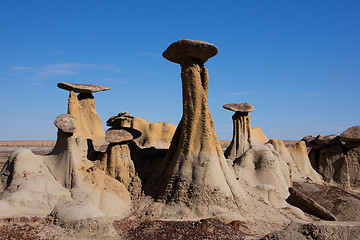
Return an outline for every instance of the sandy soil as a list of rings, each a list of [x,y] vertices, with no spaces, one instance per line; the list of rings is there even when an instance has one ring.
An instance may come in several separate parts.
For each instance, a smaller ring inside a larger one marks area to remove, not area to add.
[[[119,236],[117,239],[129,239],[133,240],[144,239],[150,240],[154,239],[258,239],[262,236],[253,236],[246,222],[236,221],[222,221],[218,219],[204,219],[197,221],[151,221],[148,219],[141,219],[133,217],[113,221],[113,225]],[[0,239],[80,239],[75,230],[65,229],[55,225],[52,217],[22,217],[20,218],[10,218],[0,219]],[[56,141],[0,141],[0,169],[7,160],[11,153],[20,148],[26,148],[30,149],[37,154],[46,154],[50,152]],[[225,150],[231,141],[220,141],[221,147]]]
[[[115,239],[138,240],[184,239],[191,239],[195,240],[206,239],[256,239],[260,238],[246,234],[247,226],[246,222],[237,221],[225,222],[218,219],[204,219],[197,221],[162,221],[158,220],[152,221],[144,219],[129,218],[119,220],[115,220],[112,224],[118,235]],[[40,217],[33,217],[29,218],[24,217],[20,218],[12,218],[0,219],[0,239],[84,239],[73,230],[64,229],[55,225],[53,219],[50,217],[38,218]]]

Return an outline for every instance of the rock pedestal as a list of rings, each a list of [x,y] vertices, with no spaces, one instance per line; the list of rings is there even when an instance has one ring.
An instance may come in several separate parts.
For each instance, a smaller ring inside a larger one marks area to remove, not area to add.
[[[104,142],[105,137],[105,133],[102,124],[100,116],[97,114],[96,109],[94,97],[92,93],[100,91],[105,91],[111,88],[99,85],[81,84],[77,84],[61,82],[57,84],[59,88],[70,91],[68,102],[68,114],[74,116],[76,125],[78,129],[74,136],[78,137],[80,136],[93,141],[95,146],[97,142],[100,144]],[[77,96],[76,93],[80,93]]]
[[[107,129],[105,139],[110,143],[108,146],[106,151],[101,160],[105,171],[108,175],[118,180],[125,185],[132,195],[138,197],[141,193],[141,181],[138,176],[131,156],[130,149],[128,143],[134,139],[139,137],[141,133],[135,129],[123,127],[118,129]]]
[[[181,64],[181,72],[183,95],[183,115],[175,133],[167,155],[158,168],[159,177],[152,180],[152,184],[148,184],[148,192],[152,191],[158,201],[162,201],[165,205],[162,209],[162,217],[178,217],[183,214],[189,217],[204,217],[234,214],[239,216],[239,211],[241,199],[241,190],[236,188],[236,179],[225,158],[215,132],[214,126],[208,106],[208,70],[203,64],[211,57],[217,54],[217,49],[214,45],[200,41],[188,40],[182,40],[172,43],[163,54],[166,59]]]
[[[229,159],[234,160],[239,157],[247,151],[250,147],[250,135],[251,129],[249,112],[253,111],[254,107],[248,103],[241,103],[237,104],[227,104],[223,106],[224,108],[236,112],[232,117],[233,121],[233,137],[231,142],[229,146],[224,153],[226,158]]]

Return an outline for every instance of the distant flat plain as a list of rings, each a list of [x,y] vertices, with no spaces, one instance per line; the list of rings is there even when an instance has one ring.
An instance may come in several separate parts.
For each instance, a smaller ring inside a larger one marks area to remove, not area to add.
[[[55,144],[55,141],[0,141],[0,170],[2,166],[2,165],[6,162],[11,154],[15,151],[19,149],[30,149],[33,153],[37,154],[42,155],[49,153]]]
[[[30,149],[33,153],[41,155],[44,155],[49,153],[55,145],[56,141],[0,141],[0,170],[5,162],[6,162],[11,154],[15,151],[19,149]],[[229,145],[231,141],[229,140],[219,140],[220,144],[224,152]],[[284,142],[286,146],[288,146],[296,143],[298,141],[286,140]]]

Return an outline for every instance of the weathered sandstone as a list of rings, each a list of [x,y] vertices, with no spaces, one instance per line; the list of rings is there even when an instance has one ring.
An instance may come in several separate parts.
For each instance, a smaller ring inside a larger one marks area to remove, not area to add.
[[[249,149],[250,145],[251,129],[249,112],[256,110],[251,104],[247,103],[240,103],[238,104],[227,104],[223,106],[224,108],[236,112],[232,117],[233,121],[233,137],[231,142],[229,146],[224,153],[226,158],[229,159],[234,160],[242,155],[245,151]]]

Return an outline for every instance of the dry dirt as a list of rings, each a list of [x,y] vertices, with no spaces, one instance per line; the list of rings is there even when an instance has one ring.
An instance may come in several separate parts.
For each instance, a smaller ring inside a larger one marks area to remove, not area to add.
[[[132,217],[113,221],[113,226],[119,235],[119,239],[131,239],[129,240],[145,239],[149,240],[156,239],[258,239],[262,236],[252,236],[246,222],[236,221],[222,221],[218,219],[204,219],[197,221],[166,221],[143,219]],[[29,218],[24,217],[20,218],[10,218],[0,219],[0,239],[79,239],[75,231],[59,227],[54,224],[54,220],[50,217],[33,217]],[[14,151],[20,148],[28,148],[37,154],[46,154],[50,152],[56,141],[22,141],[10,142],[0,141],[0,165],[7,161],[9,155]],[[316,197],[322,199],[324,204],[332,210],[336,215],[336,205],[340,199],[332,201],[336,192],[343,196],[346,194],[338,189],[334,190],[323,189],[319,186],[296,185],[297,189],[305,193],[310,194],[316,189]],[[226,148],[229,145],[230,141],[220,141],[222,148]],[[360,201],[360,197],[356,193],[353,200],[349,194],[349,201]]]
[[[259,239],[242,231],[247,229],[246,222],[234,221],[226,223],[218,219],[205,219],[197,221],[162,221],[158,220],[152,221],[144,219],[132,219],[126,218],[119,220],[114,220],[113,225],[118,234],[118,238],[114,239],[141,240],[145,239],[150,240],[173,239],[210,239]],[[0,239],[80,239],[76,232],[68,229],[63,229],[55,225],[51,217],[42,218],[36,217],[27,218],[23,217],[21,218],[8,218],[0,220]]]

